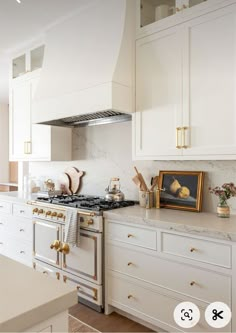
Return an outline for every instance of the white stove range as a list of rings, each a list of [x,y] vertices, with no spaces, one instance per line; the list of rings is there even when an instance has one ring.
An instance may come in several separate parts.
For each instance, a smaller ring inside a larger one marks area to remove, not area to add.
[[[103,311],[103,278],[102,274],[103,260],[103,210],[113,209],[135,204],[135,201],[123,201],[118,203],[110,202],[106,202],[103,198],[88,196],[76,196],[62,196],[44,199],[40,198],[36,201],[31,201],[27,203],[32,206],[33,230],[33,252],[34,260],[33,264],[35,269],[53,277],[64,283],[72,284],[77,287],[79,300],[98,311]],[[78,230],[80,241],[79,247],[72,247],[63,241],[64,237],[65,224],[67,223],[67,207],[72,207],[77,208],[78,216],[78,222],[80,226]]]

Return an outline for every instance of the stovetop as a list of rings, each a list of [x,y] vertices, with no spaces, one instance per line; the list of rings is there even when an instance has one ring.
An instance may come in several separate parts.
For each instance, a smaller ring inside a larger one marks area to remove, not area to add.
[[[134,205],[138,202],[130,200],[116,201],[108,201],[103,197],[94,196],[80,195],[56,195],[56,196],[48,198],[44,198],[40,197],[37,198],[37,201],[45,203],[60,205],[84,209],[92,211],[97,211],[97,212],[130,206]]]

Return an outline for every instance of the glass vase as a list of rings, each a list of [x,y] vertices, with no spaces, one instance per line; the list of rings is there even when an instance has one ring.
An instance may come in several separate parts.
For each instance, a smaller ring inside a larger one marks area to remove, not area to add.
[[[229,218],[230,216],[230,208],[227,203],[227,201],[220,201],[217,206],[217,216],[223,218]]]

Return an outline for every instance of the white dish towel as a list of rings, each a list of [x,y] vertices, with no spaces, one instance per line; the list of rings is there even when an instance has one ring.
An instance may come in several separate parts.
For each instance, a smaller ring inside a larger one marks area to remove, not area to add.
[[[69,244],[72,246],[79,246],[80,242],[80,236],[79,238],[80,232],[80,222],[78,218],[78,212],[76,208],[67,208],[66,213],[65,233],[64,238],[64,242]]]

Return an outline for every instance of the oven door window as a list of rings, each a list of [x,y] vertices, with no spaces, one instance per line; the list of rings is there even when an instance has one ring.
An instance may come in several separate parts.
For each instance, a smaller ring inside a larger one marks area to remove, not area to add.
[[[101,284],[102,278],[101,274],[102,260],[101,256],[102,250],[102,234],[100,233],[91,232],[81,229],[80,230],[80,243],[79,247],[73,246],[75,247],[70,246],[70,250],[69,254],[63,254],[62,265],[63,270],[70,273],[75,274],[98,284]]]
[[[34,229],[34,240],[33,244],[34,258],[49,264],[59,267],[61,267],[61,253],[57,251],[56,246],[56,241],[61,241],[61,225],[55,223],[51,223],[46,221],[34,219],[33,223]]]

